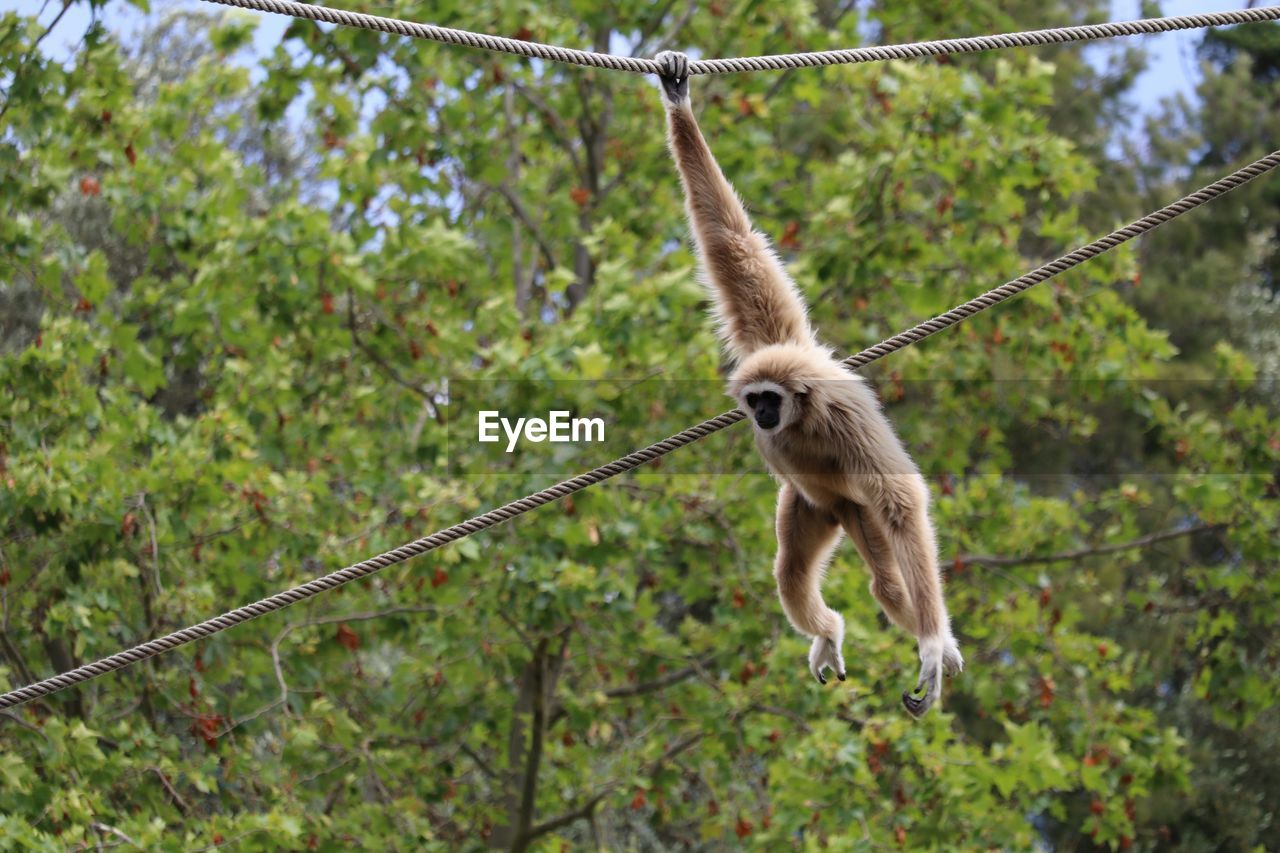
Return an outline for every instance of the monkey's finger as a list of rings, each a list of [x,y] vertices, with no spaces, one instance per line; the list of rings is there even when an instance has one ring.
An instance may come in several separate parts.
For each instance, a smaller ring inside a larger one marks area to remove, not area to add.
[[[918,719],[922,717],[931,708],[934,703],[936,698],[932,690],[928,690],[924,696],[918,699],[913,696],[910,691],[905,691],[902,695],[902,701],[905,708],[912,717]]]
[[[689,61],[687,56],[679,52],[669,52],[668,58],[670,73],[678,80],[682,80],[688,76]]]
[[[920,718],[934,705],[941,692],[942,673],[940,667],[922,666],[917,684],[913,691],[904,692],[902,699],[905,709],[915,718]],[[923,689],[923,694],[917,699],[913,694],[919,694]]]
[[[660,76],[674,78],[678,81],[687,75],[688,61],[684,54],[673,51],[662,51],[655,56],[655,62],[660,66]]]
[[[809,667],[812,675],[822,686],[828,682],[823,674],[824,665],[815,657],[811,656]]]
[[[918,719],[925,715],[935,703],[937,698],[937,691],[930,685],[919,698],[913,696],[911,692],[904,692],[902,699],[905,708],[911,716]]]

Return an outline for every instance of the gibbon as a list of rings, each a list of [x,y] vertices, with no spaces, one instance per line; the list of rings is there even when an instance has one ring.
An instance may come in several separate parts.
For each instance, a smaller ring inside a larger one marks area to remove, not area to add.
[[[687,214],[724,343],[734,364],[728,391],[752,421],[756,445],[780,487],[776,521],[778,548],[774,572],[782,608],[793,627],[813,639],[809,655],[809,671],[823,685],[827,668],[844,681],[843,617],[825,604],[820,589],[826,565],[844,529],[871,570],[871,592],[891,621],[917,638],[921,666],[917,686],[901,696],[906,710],[918,719],[940,696],[943,676],[961,672],[963,665],[944,601],[926,483],[882,412],[873,391],[835,359],[831,349],[817,342],[798,289],[763,235],[756,232],[736,192],[723,175],[699,129],[688,99],[688,59],[682,53],[664,52],[657,56],[668,121],[668,142],[684,187]]]

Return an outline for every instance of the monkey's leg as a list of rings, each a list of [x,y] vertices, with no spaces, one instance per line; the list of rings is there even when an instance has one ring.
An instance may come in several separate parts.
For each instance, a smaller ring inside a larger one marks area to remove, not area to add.
[[[954,674],[963,670],[963,661],[949,624],[937,561],[937,550],[932,526],[927,515],[928,490],[919,475],[887,475],[882,478],[880,500],[868,515],[874,515],[889,544],[907,590],[913,611],[912,629],[918,640],[921,665],[919,679],[914,692],[923,694],[917,699],[909,692],[903,694],[904,707],[915,717],[923,716],[941,695],[943,673]]]
[[[888,618],[896,625],[914,635],[918,635],[914,608],[886,534],[876,517],[857,504],[849,503],[843,507],[840,513],[840,522],[866,563],[871,574],[871,591]]]
[[[824,670],[830,667],[841,681],[845,679],[845,667],[841,652],[844,629],[843,617],[825,605],[820,589],[827,562],[839,538],[839,526],[833,514],[811,506],[790,484],[783,484],[780,492],[777,516],[778,551],[774,573],[783,609],[792,625],[799,631],[814,638],[809,655],[810,671],[820,683],[825,684]]]

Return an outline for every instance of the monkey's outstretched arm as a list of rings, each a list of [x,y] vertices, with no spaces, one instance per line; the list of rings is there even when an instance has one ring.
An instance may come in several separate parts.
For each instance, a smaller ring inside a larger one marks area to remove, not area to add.
[[[753,230],[750,219],[731,184],[725,178],[700,131],[688,98],[687,56],[666,51],[655,58],[664,68],[661,78],[668,121],[668,141],[684,187],[688,215],[704,268],[712,286],[723,331],[733,355],[740,358],[772,343],[812,343],[813,336],[808,323],[806,309],[794,285],[763,235]]]

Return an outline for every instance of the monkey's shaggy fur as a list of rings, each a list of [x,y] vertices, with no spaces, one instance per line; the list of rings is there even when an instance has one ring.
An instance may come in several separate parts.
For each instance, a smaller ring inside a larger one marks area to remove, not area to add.
[[[828,560],[844,529],[871,570],[871,591],[891,621],[917,637],[921,667],[915,695],[903,693],[903,703],[913,716],[922,716],[940,697],[943,675],[961,672],[964,663],[950,627],[942,590],[934,532],[928,515],[929,493],[921,475],[880,409],[874,393],[835,360],[830,349],[818,344],[798,290],[764,236],[755,231],[737,193],[723,175],[701,133],[688,100],[687,59],[680,53],[659,54],[668,123],[668,143],[684,185],[686,208],[726,349],[736,363],[728,388],[742,410],[751,416],[757,445],[770,470],[781,484],[776,520],[778,544],[774,573],[784,613],[796,629],[813,638],[809,659],[811,673],[823,684],[828,667],[843,681],[843,618],[824,603],[820,590]]]

